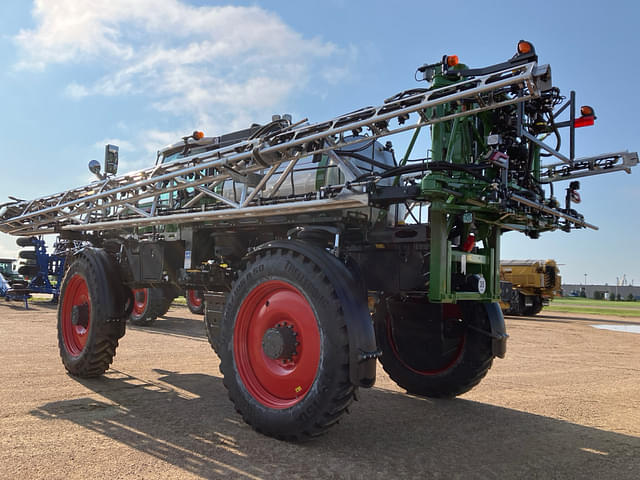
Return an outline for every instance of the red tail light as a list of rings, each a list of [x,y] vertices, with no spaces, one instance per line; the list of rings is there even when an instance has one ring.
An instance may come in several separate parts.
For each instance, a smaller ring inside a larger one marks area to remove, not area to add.
[[[592,107],[588,106],[582,106],[580,110],[581,115],[582,116],[574,120],[574,127],[577,128],[594,125],[594,121],[596,118],[595,113]]]
[[[595,116],[591,115],[589,116],[583,116],[576,119],[575,119],[574,123],[574,127],[577,128],[583,127],[590,126],[594,125]]]

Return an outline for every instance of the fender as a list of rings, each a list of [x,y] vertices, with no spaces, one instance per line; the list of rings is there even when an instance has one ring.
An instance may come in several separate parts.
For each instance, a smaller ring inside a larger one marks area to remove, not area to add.
[[[279,240],[265,243],[259,246],[244,258],[248,258],[264,250],[280,248],[294,251],[306,257],[318,266],[328,278],[336,292],[343,308],[348,333],[350,364],[350,379],[353,385],[369,388],[375,384],[376,364],[379,353],[377,349],[374,328],[368,308],[366,300],[358,298],[352,293],[361,291],[359,284],[353,273],[338,259],[327,251],[312,244],[301,240]]]
[[[504,358],[506,354],[506,344],[508,336],[506,332],[506,327],[502,311],[498,302],[486,303],[483,304],[489,320],[491,332],[492,344],[492,354],[500,358]]]

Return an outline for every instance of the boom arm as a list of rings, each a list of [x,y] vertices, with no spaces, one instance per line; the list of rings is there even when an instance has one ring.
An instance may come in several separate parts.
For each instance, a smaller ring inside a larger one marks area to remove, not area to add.
[[[507,62],[480,70],[442,71],[438,73],[445,81],[430,88],[409,90],[393,96],[377,107],[366,107],[322,123],[306,124],[279,119],[245,139],[223,147],[218,138],[184,144],[185,157],[125,175],[108,177],[84,186],[29,201],[11,201],[0,208],[0,231],[14,235],[26,235],[70,231],[96,231],[149,225],[174,224],[261,215],[307,212],[364,206],[379,201],[373,195],[380,177],[358,178],[347,184],[322,187],[313,194],[284,199],[277,193],[300,158],[324,153],[329,155],[343,168],[349,170],[349,159],[337,154],[358,141],[347,135],[364,131],[371,140],[430,125],[453,125],[448,134],[454,139],[456,126],[471,121],[486,121],[491,112],[504,112],[510,105],[517,109],[522,130],[519,136],[563,161],[536,167],[534,174],[540,184],[620,170],[627,171],[638,162],[637,153],[622,152],[572,161],[546,145],[524,128],[525,106],[544,100],[552,90],[549,66],[537,65],[537,57],[515,58]],[[532,211],[542,212],[552,220],[538,227],[542,230],[556,228],[561,218],[577,226],[590,226],[577,217],[538,197],[529,195],[509,177],[509,155],[501,160],[496,156],[487,162],[477,158],[446,158],[439,162],[424,163],[415,170],[435,181],[430,186],[423,184],[421,193],[413,196],[420,201],[430,201],[441,197],[444,192],[453,192],[458,204],[469,204],[470,199],[459,191],[466,188],[463,177],[451,173],[457,170],[476,173],[473,181],[482,185],[481,198],[470,202],[489,210],[509,215],[504,224],[529,224]],[[242,189],[240,201],[231,200],[216,191],[229,178],[240,184]],[[197,153],[190,153],[190,145],[197,147]],[[440,177],[429,174],[443,172]],[[487,194],[493,188],[494,196]],[[400,169],[398,175],[408,171]]]

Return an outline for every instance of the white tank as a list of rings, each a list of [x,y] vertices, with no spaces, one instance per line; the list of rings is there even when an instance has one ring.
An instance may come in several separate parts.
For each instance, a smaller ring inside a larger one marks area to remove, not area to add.
[[[355,180],[362,175],[380,173],[389,168],[396,167],[392,150],[384,147],[381,143],[364,136],[349,136],[344,138],[348,142],[356,140],[356,143],[330,153],[304,157],[299,159],[291,172],[279,187],[273,198],[283,198],[320,191],[321,188],[333,185],[342,185],[346,182]],[[244,184],[230,179],[213,189],[216,193],[227,199],[237,203],[241,202],[244,196],[250,195],[254,187],[249,187],[243,194]],[[290,162],[284,162],[278,168],[272,178],[268,180],[263,188],[262,197],[270,197],[282,172],[286,169]],[[396,211],[401,221],[406,209],[402,205],[400,209],[392,208],[386,222],[393,224],[396,220]],[[181,156],[177,152],[161,159],[160,163],[166,163]],[[380,180],[379,185],[389,185],[393,184],[393,177]],[[371,212],[370,208],[366,207],[358,210],[367,213]],[[378,217],[378,210],[374,209],[372,220]],[[266,174],[266,169],[255,173],[262,175]]]

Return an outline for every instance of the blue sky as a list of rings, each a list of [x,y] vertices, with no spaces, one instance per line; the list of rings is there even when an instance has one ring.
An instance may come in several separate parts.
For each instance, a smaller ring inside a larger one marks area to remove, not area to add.
[[[636,85],[639,74],[638,6],[630,1],[479,2],[297,1],[211,2],[179,0],[68,0],[46,1],[3,0],[0,4],[0,90],[2,94],[0,178],[0,204],[10,195],[29,198],[61,191],[88,181],[87,161],[102,158],[105,143],[120,144],[121,173],[153,164],[155,150],[198,128],[211,136],[269,120],[272,113],[291,113],[294,118],[321,121],[366,105],[375,105],[396,92],[417,86],[412,77],[418,65],[439,60],[443,54],[457,54],[464,63],[478,67],[505,60],[513,54],[518,39],[532,40],[542,63],[551,63],[554,82],[565,94],[576,89],[579,104],[593,105],[597,115],[596,126],[577,131],[577,156],[640,148],[639,125],[640,99]],[[631,175],[620,173],[583,179],[581,211],[600,231],[551,232],[534,241],[514,232],[503,236],[502,258],[555,258],[565,281],[575,283],[601,283],[615,284],[617,277],[640,284],[640,256],[636,254],[640,225],[638,211],[640,168]],[[16,256],[13,238],[0,234],[0,256]]]

